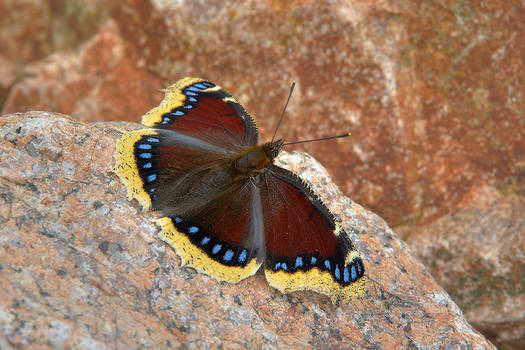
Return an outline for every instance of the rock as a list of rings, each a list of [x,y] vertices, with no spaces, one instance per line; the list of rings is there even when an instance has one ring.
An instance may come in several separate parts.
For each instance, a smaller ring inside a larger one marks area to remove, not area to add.
[[[16,80],[16,72],[13,64],[3,56],[0,54],[0,105],[3,105],[12,86]]]
[[[525,238],[523,229],[525,225],[525,199],[515,194],[504,196],[496,188],[489,186],[480,186],[469,192],[461,202],[457,211],[413,231],[407,242],[416,256],[429,267],[431,273],[463,310],[466,318],[479,330],[491,338],[502,349],[525,349]]]
[[[156,236],[158,229],[152,222],[154,214],[141,212],[137,203],[127,201],[125,188],[111,170],[114,163],[115,144],[123,131],[139,127],[135,124],[115,123],[82,123],[63,115],[41,112],[2,116],[0,122],[0,348],[180,348],[327,348],[349,348],[494,349],[493,345],[469,325],[461,311],[381,218],[342,195],[321,166],[309,156],[297,153],[283,154],[280,162],[312,182],[312,186],[339,217],[362,255],[369,280],[367,296],[338,307],[333,306],[329,298],[312,292],[301,292],[284,295],[268,286],[263,275],[259,274],[235,284],[222,283],[182,266],[176,254]]]
[[[271,136],[292,79],[298,83],[279,134],[289,141],[352,132],[352,139],[292,146],[288,150],[301,149],[321,159],[343,191],[387,220],[398,234],[409,234],[456,210],[458,203],[474,187],[488,185],[501,188],[513,183],[522,188],[515,193],[524,197],[525,133],[517,131],[525,129],[525,71],[522,64],[525,51],[524,1],[479,2],[470,0],[444,2],[435,0],[303,2],[209,2],[133,0],[115,3],[86,0],[45,2],[28,0],[23,2],[0,1],[0,23],[0,110],[4,113],[41,109],[67,113],[81,121],[108,120],[138,121],[141,115],[162,100],[160,89],[185,76],[203,76],[221,85],[235,96],[258,121],[263,141]],[[490,333],[491,340],[518,338]],[[524,334],[520,329],[509,329],[503,333]],[[516,326],[514,318],[499,323]],[[492,312],[499,313],[499,301]]]
[[[0,51],[4,57],[17,65],[37,61],[55,52],[74,48],[94,34],[109,12],[107,3],[96,0],[76,0],[72,2],[65,2],[30,0],[19,1],[3,0],[0,3],[0,11],[3,15],[0,19]]]
[[[25,67],[24,72],[25,78],[13,86],[6,100],[3,113],[9,113],[41,109],[58,111],[72,115],[79,120],[88,121],[136,120],[160,100],[162,96],[160,89],[164,87],[160,80],[141,67],[138,57],[127,52],[115,24],[111,21],[102,27],[96,36],[81,46],[77,52],[57,53],[43,60]]]

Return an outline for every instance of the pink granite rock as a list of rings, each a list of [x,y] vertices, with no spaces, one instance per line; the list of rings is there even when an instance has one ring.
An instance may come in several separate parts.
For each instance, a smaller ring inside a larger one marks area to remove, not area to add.
[[[58,111],[69,114],[80,120],[87,121],[104,121],[125,119],[138,121],[141,116],[162,98],[162,94],[159,90],[164,87],[160,80],[148,72],[140,63],[140,57],[126,51],[118,32],[116,25],[112,22],[108,22],[93,39],[87,42],[76,52],[56,53],[39,62],[26,66],[24,72],[25,78],[12,87],[4,107],[4,113],[8,113],[41,109]]]
[[[107,16],[109,10],[107,2],[96,0],[55,1],[29,0],[20,1],[14,0],[0,0],[0,52],[6,59],[11,61],[18,66],[41,59],[55,52],[72,49],[90,37],[97,31],[100,24]]]
[[[298,153],[283,154],[278,161],[307,180],[340,218],[363,257],[369,281],[367,296],[340,307],[333,306],[329,298],[312,292],[301,292],[284,295],[268,286],[263,275],[259,274],[235,284],[222,283],[180,265],[180,260],[171,248],[158,239],[152,213],[142,213],[137,203],[126,200],[126,190],[112,171],[115,145],[122,132],[138,126],[121,123],[103,123],[85,124],[63,115],[41,112],[3,116],[0,120],[0,296],[0,348],[7,348],[215,348],[276,348],[313,349],[317,348],[394,349],[418,348],[473,349],[495,349],[488,341],[468,324],[461,311],[381,218],[342,195],[319,164],[309,156]]]
[[[525,198],[512,194],[505,196],[493,187],[481,186],[470,192],[460,203],[460,209],[428,225],[414,230],[408,240],[414,254],[426,264],[437,281],[447,290],[462,309],[466,317],[477,329],[481,330],[503,349],[516,349],[525,348]]]

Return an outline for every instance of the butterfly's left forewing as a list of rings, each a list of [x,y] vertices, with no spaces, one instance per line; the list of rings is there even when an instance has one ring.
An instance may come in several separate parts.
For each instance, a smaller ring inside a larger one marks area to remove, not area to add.
[[[353,245],[342,227],[321,201],[305,183],[294,174],[273,164],[267,173],[260,179],[261,197],[265,220],[264,222],[266,247],[265,274],[270,284],[284,293],[301,290],[312,290],[330,296],[334,302],[346,302],[353,296],[361,296],[364,292],[365,279],[363,263],[358,252]]]

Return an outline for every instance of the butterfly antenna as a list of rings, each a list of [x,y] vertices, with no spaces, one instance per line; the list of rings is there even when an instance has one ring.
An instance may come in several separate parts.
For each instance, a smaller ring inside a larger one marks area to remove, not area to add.
[[[343,138],[346,137],[351,136],[351,133],[345,133],[345,134],[334,136],[320,138],[307,140],[297,141],[286,143],[283,144],[283,146],[294,144],[304,143],[311,142],[319,141],[328,140],[339,138]]]
[[[273,142],[282,121],[288,104],[290,99],[296,83],[293,81],[291,86],[290,89],[288,97],[279,120],[273,136],[271,142]]]

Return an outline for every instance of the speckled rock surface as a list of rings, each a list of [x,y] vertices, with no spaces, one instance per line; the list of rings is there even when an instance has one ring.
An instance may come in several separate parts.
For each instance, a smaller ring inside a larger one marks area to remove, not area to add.
[[[127,200],[125,188],[111,171],[116,141],[123,132],[139,125],[120,123],[80,123],[66,116],[41,112],[31,112],[0,117],[0,348],[178,348],[182,346],[189,348],[240,349],[244,348],[291,349],[495,349],[488,341],[468,324],[461,311],[381,218],[342,195],[321,166],[309,156],[297,153],[283,154],[279,159],[282,164],[305,177],[340,218],[362,255],[369,279],[367,296],[340,307],[333,306],[328,298],[311,292],[294,293],[286,296],[271,288],[260,273],[237,284],[220,283],[189,268],[181,268],[179,259],[171,249],[156,237],[157,229],[152,222],[153,214],[140,212],[138,204]]]
[[[429,268],[431,273],[461,307],[466,317],[475,327],[491,337],[504,349],[525,349],[525,199],[514,194],[504,195],[494,187],[482,186],[474,189],[464,197],[457,211],[417,230],[409,237],[407,242],[416,256],[422,260]]]

